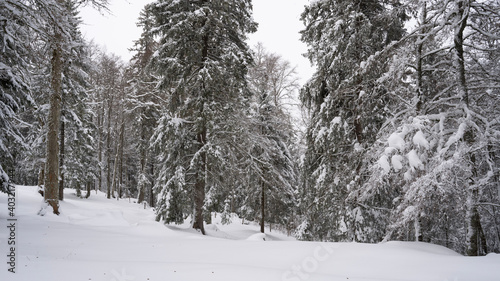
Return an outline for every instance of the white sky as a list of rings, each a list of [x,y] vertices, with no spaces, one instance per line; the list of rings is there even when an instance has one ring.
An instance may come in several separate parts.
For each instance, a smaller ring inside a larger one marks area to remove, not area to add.
[[[303,25],[299,17],[309,0],[253,0],[255,21],[259,23],[259,29],[255,34],[251,34],[249,43],[253,47],[257,42],[261,42],[268,51],[279,54],[293,65],[297,67],[298,75],[303,83],[311,77],[313,70],[308,60],[301,55],[306,52],[306,45],[301,42],[299,31],[303,29]],[[113,53],[128,61],[132,55],[128,50],[133,45],[133,41],[139,38],[141,30],[135,26],[142,7],[153,0],[109,0],[111,14],[102,15],[98,12],[89,8],[84,8],[80,14],[84,22],[82,32],[87,39],[94,39],[97,44],[105,46],[108,52]]]

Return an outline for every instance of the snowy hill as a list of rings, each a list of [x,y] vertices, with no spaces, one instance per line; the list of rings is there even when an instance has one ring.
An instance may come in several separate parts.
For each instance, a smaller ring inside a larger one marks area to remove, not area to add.
[[[35,187],[18,186],[16,190],[15,220],[15,274],[9,272],[10,265],[4,262],[0,269],[0,280],[42,280],[51,281],[66,280],[79,281],[192,280],[295,280],[364,280],[423,280],[427,281],[500,280],[500,255],[491,254],[485,257],[471,258],[462,256],[442,247],[422,243],[396,242],[377,244],[300,242],[281,234],[261,235],[256,225],[245,225],[235,217],[231,225],[220,225],[218,216],[213,219],[215,223],[206,227],[208,235],[204,236],[186,226],[168,226],[155,222],[153,211],[125,200],[106,200],[104,193],[94,194],[88,199],[79,199],[70,190],[61,204],[62,215],[58,216],[51,214],[37,216],[42,200]],[[0,241],[0,252],[8,262],[9,241],[8,200],[7,194],[0,194],[0,219],[2,223]]]

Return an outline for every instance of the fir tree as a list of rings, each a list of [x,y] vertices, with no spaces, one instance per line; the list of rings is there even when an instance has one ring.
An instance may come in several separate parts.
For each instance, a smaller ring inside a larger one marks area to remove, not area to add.
[[[306,139],[308,145],[304,163],[304,182],[301,201],[304,219],[302,238],[341,241],[377,241],[384,231],[363,223],[377,215],[357,204],[355,199],[349,198],[351,192],[363,183],[365,170],[363,159],[366,150],[375,140],[376,135],[386,116],[384,106],[388,98],[386,89],[378,87],[375,82],[387,70],[383,60],[373,62],[372,57],[390,43],[403,35],[402,22],[404,15],[397,8],[397,2],[391,3],[392,7],[379,1],[345,1],[323,0],[309,4],[302,15],[306,28],[302,32],[302,41],[309,45],[307,56],[317,67],[315,75],[304,87],[301,94],[302,103],[311,111],[311,122],[308,127]],[[370,235],[364,235],[369,231],[373,231]]]
[[[198,229],[204,234],[203,222],[206,194],[212,179],[219,175],[219,168],[228,168],[216,162],[222,160],[226,153],[231,153],[227,143],[232,140],[233,124],[230,124],[241,104],[245,88],[246,65],[252,60],[245,41],[247,33],[255,31],[256,26],[251,17],[251,0],[240,1],[224,0],[210,1],[201,1],[156,1],[151,7],[154,20],[154,34],[159,37],[160,43],[157,54],[153,59],[153,66],[157,74],[161,76],[159,86],[169,94],[168,99],[169,108],[165,111],[154,136],[161,150],[160,175],[156,184],[159,195],[158,202],[159,218],[167,219],[171,216],[166,212],[172,191],[171,182],[186,183],[184,188],[190,195],[193,208],[193,228]]]
[[[14,155],[19,152],[19,147],[26,146],[19,124],[16,120],[22,109],[28,104],[33,102],[30,96],[29,86],[30,80],[28,69],[31,57],[30,50],[30,34],[29,21],[33,19],[29,7],[24,3],[17,3],[17,1],[2,1],[0,4],[0,133],[0,192],[9,192],[9,183],[10,179],[7,173],[15,174],[15,163]]]
[[[150,61],[158,46],[151,33],[151,29],[153,25],[153,18],[149,6],[146,6],[141,12],[138,25],[143,31],[141,37],[136,41],[132,50],[136,52],[130,63],[129,70],[133,78],[130,81],[130,86],[128,91],[128,103],[135,117],[132,123],[136,124],[133,129],[135,138],[138,138],[137,148],[139,152],[139,161],[140,169],[138,177],[138,204],[148,200],[150,205],[154,205],[153,180],[153,175],[150,168],[154,166],[154,152],[151,148],[149,142],[158,121],[162,105],[164,106],[163,98],[160,96],[161,92],[157,90],[156,86],[157,80],[148,67]],[[149,193],[149,200],[146,198]]]

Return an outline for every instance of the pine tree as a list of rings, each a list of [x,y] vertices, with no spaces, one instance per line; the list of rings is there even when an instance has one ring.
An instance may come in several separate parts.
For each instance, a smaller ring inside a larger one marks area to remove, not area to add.
[[[232,139],[233,126],[227,126],[241,105],[245,84],[246,67],[252,58],[245,42],[247,32],[255,31],[256,26],[251,17],[251,1],[218,0],[214,1],[200,0],[202,1],[157,1],[151,6],[154,19],[154,34],[159,37],[160,45],[153,62],[155,72],[161,76],[159,86],[169,93],[168,101],[169,107],[164,114],[155,133],[155,137],[162,150],[160,173],[156,186],[159,193],[158,203],[159,217],[166,219],[170,216],[165,213],[171,192],[170,182],[186,183],[184,189],[190,194],[193,208],[193,228],[205,233],[203,223],[206,193],[211,188],[210,184],[220,173],[217,169],[225,167],[215,161],[223,161],[223,155],[230,152],[227,141]],[[184,178],[179,179],[176,174]]]

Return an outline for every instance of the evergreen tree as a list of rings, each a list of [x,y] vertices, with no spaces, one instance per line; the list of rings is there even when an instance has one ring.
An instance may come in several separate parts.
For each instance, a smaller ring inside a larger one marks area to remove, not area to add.
[[[256,25],[252,19],[251,12],[252,6],[249,0],[237,1],[233,0],[169,1],[161,1],[154,2],[151,7],[154,20],[153,34],[158,36],[160,44],[156,55],[153,59],[154,70],[160,77],[159,87],[168,92],[168,109],[164,112],[154,136],[161,151],[159,176],[156,185],[159,193],[158,204],[158,217],[167,220],[171,216],[167,212],[174,191],[172,184],[179,187],[184,184],[183,190],[191,196],[190,202],[193,207],[193,228],[198,229],[204,234],[203,220],[207,193],[221,174],[221,170],[231,168],[224,166],[224,158],[228,158],[232,153],[229,144],[232,140],[236,124],[231,124],[241,105],[245,89],[245,77],[251,57],[245,41],[247,33],[255,31]]]
[[[138,204],[147,201],[152,206],[154,205],[153,180],[153,175],[151,171],[154,166],[154,152],[150,146],[150,139],[157,124],[160,114],[161,107],[165,106],[161,96],[161,92],[157,90],[156,86],[157,82],[156,78],[147,67],[158,45],[151,33],[151,29],[153,26],[153,18],[149,6],[146,6],[140,14],[138,25],[143,31],[141,37],[136,41],[132,50],[136,52],[130,63],[129,70],[133,78],[130,81],[130,86],[128,90],[128,103],[135,118],[132,122],[136,124],[133,129],[135,138],[137,139],[137,149],[139,153],[138,196]]]
[[[410,237],[417,240],[441,244],[469,255],[480,255],[498,247],[498,237],[494,233],[498,227],[498,222],[493,216],[498,213],[498,198],[491,195],[497,187],[495,175],[498,171],[498,160],[497,156],[498,139],[489,137],[498,133],[494,119],[495,113],[489,105],[499,100],[496,89],[498,74],[493,74],[497,63],[489,61],[497,51],[490,46],[498,44],[498,20],[498,2],[455,1],[439,2],[418,1],[410,3],[413,10],[418,11],[418,25],[401,47],[414,51],[401,59],[413,62],[405,65],[413,66],[411,71],[405,70],[404,80],[409,82],[396,89],[401,98],[411,101],[396,110],[392,108],[393,116],[379,136],[381,145],[374,146],[374,164],[370,178],[365,186],[361,196],[365,200],[371,200],[375,194],[388,194],[388,190],[396,191],[392,197],[394,204],[387,238],[406,239]],[[404,77],[399,74],[392,78],[396,80]]]
[[[350,193],[364,182],[365,167],[363,161],[365,150],[373,144],[377,133],[386,118],[385,103],[389,100],[386,89],[378,87],[375,82],[382,77],[387,68],[383,60],[374,61],[373,57],[385,47],[402,36],[404,13],[399,12],[397,0],[387,4],[382,1],[352,1],[321,0],[309,4],[302,15],[306,28],[302,32],[302,41],[309,45],[307,56],[317,69],[313,77],[302,89],[301,98],[304,105],[310,110],[311,120],[306,134],[307,150],[303,166],[304,180],[301,193],[302,198],[303,222],[300,236],[304,239],[313,239],[343,241],[377,241],[384,231],[369,224],[378,214],[357,204],[355,198],[349,198]]]
[[[96,161],[93,146],[93,139],[94,127],[90,119],[89,102],[88,98],[89,82],[90,61],[88,57],[88,47],[83,38],[78,28],[80,22],[75,4],[68,2],[68,9],[71,13],[71,17],[68,19],[71,26],[71,30],[70,37],[73,44],[68,50],[66,58],[67,62],[63,70],[62,86],[63,90],[61,105],[60,146],[60,167],[59,200],[63,200],[63,188],[67,186],[75,188],[80,196],[80,189],[95,177],[95,171]],[[65,176],[67,173],[68,183],[65,185]]]
[[[18,152],[18,147],[27,146],[24,139],[17,120],[21,110],[32,101],[29,90],[30,78],[28,70],[31,56],[30,49],[30,32],[29,23],[33,18],[29,7],[23,2],[19,3],[8,0],[0,2],[0,133],[0,192],[9,192],[8,186],[10,179],[8,174],[15,174],[15,156]]]
[[[64,86],[63,75],[65,70],[71,63],[71,56],[75,46],[79,46],[78,42],[81,38],[78,29],[78,22],[75,18],[75,3],[71,1],[61,0],[55,1],[38,1],[36,7],[44,19],[43,34],[49,43],[48,48],[50,56],[50,87],[51,91],[49,99],[50,103],[47,121],[46,156],[46,162],[44,192],[44,198],[46,203],[51,206],[55,214],[59,214],[59,198],[60,188],[59,184],[61,159],[60,141],[58,136],[60,127],[61,103],[65,91]],[[106,2],[94,1],[82,1],[79,3],[92,3],[99,5]],[[42,215],[45,210],[41,210]],[[63,136],[63,130],[61,136]]]

